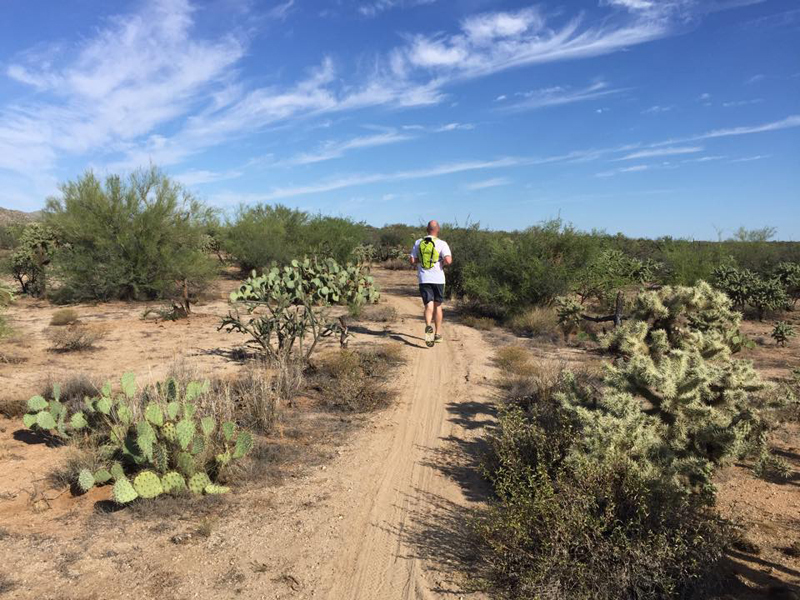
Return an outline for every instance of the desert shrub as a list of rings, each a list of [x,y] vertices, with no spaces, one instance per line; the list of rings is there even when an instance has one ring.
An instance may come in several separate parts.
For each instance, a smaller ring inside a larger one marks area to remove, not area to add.
[[[794,307],[800,297],[800,263],[790,262],[780,262],[773,272],[773,276],[782,284],[788,297],[791,301]]]
[[[45,212],[45,222],[58,231],[61,244],[54,256],[54,270],[64,283],[59,295],[64,299],[180,299],[181,303],[193,298],[216,274],[215,261],[204,253],[204,223],[211,215],[191,194],[156,169],[136,171],[126,180],[118,176],[109,176],[103,185],[91,172],[61,186],[62,197],[49,200]]]
[[[96,397],[100,392],[103,382],[84,373],[80,373],[68,377],[60,383],[54,381],[52,377],[48,376],[41,389],[40,395],[47,400],[54,400],[54,390],[57,390],[59,394],[59,399],[61,403],[70,407],[81,405],[86,397]]]
[[[599,423],[588,421],[554,394],[548,399],[527,403],[527,409],[512,405],[500,411],[497,431],[490,440],[490,456],[486,471],[496,497],[477,519],[475,530],[481,543],[481,573],[498,595],[510,598],[585,598],[602,599],[687,597],[712,581],[727,544],[727,528],[705,504],[686,494],[670,479],[653,472],[632,447],[629,429],[622,418]],[[611,437],[614,442],[607,453],[598,455],[594,447]]]
[[[2,313],[3,308],[12,302],[14,295],[10,288],[0,281],[0,339],[2,339],[10,334],[11,330],[7,322],[5,317]]]
[[[46,277],[46,271],[58,244],[56,231],[52,228],[40,223],[30,223],[22,230],[11,258],[11,271],[15,279],[19,282],[22,292],[37,297],[45,296],[47,290]]]
[[[50,323],[51,326],[59,326],[72,325],[79,321],[79,316],[77,310],[66,308],[64,309],[60,309],[55,312],[51,318]]]
[[[25,426],[57,438],[70,441],[86,449],[98,449],[97,457],[102,464],[82,467],[73,483],[81,492],[114,481],[113,498],[118,504],[126,504],[140,498],[152,498],[165,494],[219,494],[229,492],[228,488],[220,484],[233,464],[245,456],[253,447],[253,437],[247,430],[241,430],[233,421],[223,421],[209,411],[210,403],[197,403],[209,390],[209,383],[191,382],[182,388],[173,378],[139,394],[133,374],[128,373],[121,378],[121,393],[114,394],[110,382],[104,385],[99,396],[85,399],[82,407],[70,407],[62,403],[59,386],[54,387],[52,401],[36,395],[28,401],[29,412],[22,417]]]
[[[385,225],[373,235],[373,244],[376,249],[376,260],[383,262],[404,259],[405,264],[408,265],[407,257],[416,239],[420,237],[419,233],[422,228],[399,224]]]
[[[294,260],[282,269],[274,267],[260,276],[255,273],[242,284],[238,290],[231,293],[231,301],[237,304],[223,320],[219,328],[249,336],[248,342],[272,361],[289,360],[295,348],[304,361],[309,359],[321,338],[341,329],[341,322],[330,318],[327,308],[334,303],[344,303],[358,305],[377,302],[380,296],[373,279],[363,268],[352,264],[342,267],[331,258],[323,260],[306,258],[303,262]],[[247,315],[242,315],[238,305],[244,306]]]
[[[483,317],[469,314],[462,317],[461,321],[464,325],[483,331],[488,331],[493,330],[496,324],[495,320],[489,317]]]
[[[278,205],[273,206],[260,204],[255,206],[240,207],[234,219],[228,223],[223,240],[223,247],[244,271],[261,270],[275,263],[285,265],[297,256],[310,255],[333,258],[342,264],[352,259],[353,250],[366,238],[365,225],[343,218],[328,217],[320,215],[312,216],[305,212]]]
[[[578,330],[582,321],[583,308],[581,304],[573,298],[569,297],[560,297],[556,299],[556,315],[558,324],[561,329],[566,341],[571,334]]]
[[[556,313],[554,309],[550,307],[533,307],[514,315],[509,319],[508,324],[512,331],[518,335],[534,337],[553,337],[558,326]]]
[[[404,270],[410,270],[415,268],[410,262],[407,257],[398,257],[389,259],[383,263],[383,267],[389,270],[397,271]]]
[[[644,284],[654,280],[658,271],[658,265],[652,260],[643,261],[637,258],[631,257],[619,250],[609,249],[601,252],[576,274],[576,280],[572,287],[575,294],[579,297],[582,305],[589,300],[593,300],[605,308],[612,306],[617,291],[632,284]]]
[[[75,324],[51,330],[48,334],[51,344],[51,350],[58,352],[76,352],[85,351],[94,348],[95,343],[103,339],[106,334],[105,330],[97,327],[78,324]]]
[[[339,409],[354,412],[365,412],[378,409],[388,405],[394,394],[387,385],[387,375],[404,360],[398,346],[382,346],[372,350],[344,350],[328,355],[322,360],[316,379],[323,401],[329,406]]]
[[[787,290],[791,287],[792,275],[791,269],[783,263],[785,270],[773,276],[763,277],[746,269],[740,269],[729,262],[713,269],[714,286],[726,293],[736,307],[741,311],[748,305],[755,309],[759,320],[763,320],[765,313],[769,311],[783,310],[788,307],[790,300]]]
[[[776,323],[770,335],[780,347],[785,347],[791,337],[795,337],[796,333],[793,327],[785,322],[781,321]]]
[[[10,225],[0,225],[0,250],[13,250],[18,244],[24,226],[17,224],[12,224]]]

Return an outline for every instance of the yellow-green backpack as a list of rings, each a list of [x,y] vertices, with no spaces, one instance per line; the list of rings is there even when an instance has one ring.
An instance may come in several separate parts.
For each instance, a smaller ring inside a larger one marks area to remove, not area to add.
[[[432,236],[427,236],[420,242],[418,250],[419,258],[422,268],[427,269],[431,269],[439,260],[439,254],[435,244],[436,238]]]

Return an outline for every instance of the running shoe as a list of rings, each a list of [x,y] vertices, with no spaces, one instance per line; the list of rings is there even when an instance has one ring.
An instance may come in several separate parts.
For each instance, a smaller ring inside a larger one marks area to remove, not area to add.
[[[434,330],[432,326],[428,325],[425,329],[425,342],[427,347],[433,347],[434,343]]]

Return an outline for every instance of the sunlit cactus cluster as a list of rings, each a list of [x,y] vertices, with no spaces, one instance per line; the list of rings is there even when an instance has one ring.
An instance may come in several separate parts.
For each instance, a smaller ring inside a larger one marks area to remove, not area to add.
[[[219,422],[213,415],[201,416],[196,401],[208,392],[209,382],[191,382],[182,389],[174,379],[158,385],[154,393],[138,394],[134,375],[129,373],[121,378],[121,393],[113,395],[111,384],[106,382],[99,397],[85,398],[80,409],[73,409],[60,401],[60,389],[55,385],[51,401],[36,395],[28,401],[29,412],[22,418],[26,426],[62,438],[93,437],[106,464],[97,470],[82,469],[77,476],[76,486],[84,492],[113,480],[113,499],[122,505],[138,498],[152,498],[167,493],[221,494],[229,491],[228,487],[216,483],[226,468],[249,453],[254,444],[253,435],[230,421]]]

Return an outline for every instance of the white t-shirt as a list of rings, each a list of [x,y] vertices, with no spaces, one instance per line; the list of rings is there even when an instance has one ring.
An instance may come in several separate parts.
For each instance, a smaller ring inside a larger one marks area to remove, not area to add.
[[[445,274],[443,268],[443,259],[448,256],[452,255],[448,244],[442,240],[437,238],[435,241],[435,247],[439,254],[439,260],[429,269],[424,269],[420,262],[417,263],[418,280],[420,284],[445,284]],[[423,238],[416,240],[411,255],[419,262],[419,246]]]

